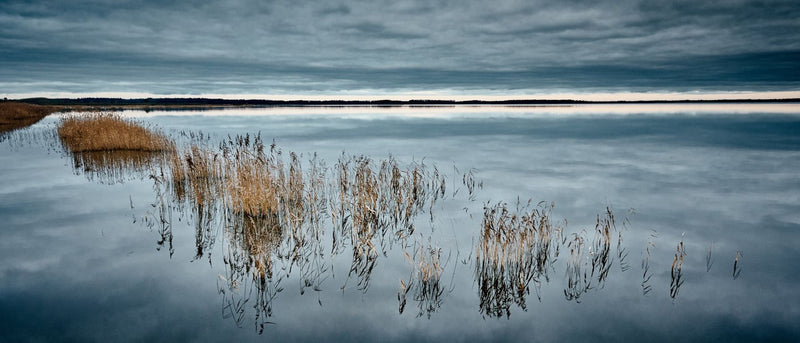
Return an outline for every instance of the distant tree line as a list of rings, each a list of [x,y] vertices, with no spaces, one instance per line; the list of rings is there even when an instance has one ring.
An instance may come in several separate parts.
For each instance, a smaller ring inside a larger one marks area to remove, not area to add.
[[[356,106],[393,106],[414,105],[418,106],[465,105],[561,105],[584,104],[661,103],[761,103],[772,102],[791,103],[800,102],[800,98],[784,99],[750,99],[694,100],[656,101],[589,101],[565,99],[558,100],[525,99],[492,101],[478,100],[467,100],[463,101],[447,100],[409,100],[405,101],[397,100],[276,100],[242,99],[182,98],[142,98],[134,99],[112,98],[28,98],[14,101],[40,105],[63,106],[88,106],[103,107],[146,106],[196,106],[200,107],[215,106]]]

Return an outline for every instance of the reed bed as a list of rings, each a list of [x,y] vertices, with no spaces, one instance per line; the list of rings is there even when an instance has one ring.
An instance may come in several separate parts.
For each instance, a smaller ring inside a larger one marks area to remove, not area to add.
[[[287,277],[285,273],[276,271],[275,265],[281,261],[276,258],[276,253],[282,241],[282,234],[277,225],[268,218],[237,217],[241,230],[226,230],[223,257],[225,276],[219,275],[218,291],[223,298],[223,310],[224,316],[233,318],[237,325],[243,324],[246,307],[250,307],[255,311],[254,322],[257,332],[262,334],[266,324],[273,324],[269,319],[272,315],[274,301],[283,290],[282,283]]]
[[[124,181],[132,177],[144,178],[154,173],[163,166],[164,153],[175,153],[175,143],[156,130],[110,113],[92,113],[85,115],[73,115],[65,117],[59,122],[56,132],[62,147],[72,158],[72,164],[76,173],[85,175],[89,180],[112,184]]]
[[[230,317],[239,317],[240,304],[248,299],[237,298],[236,288],[246,284],[257,304],[257,315],[263,319],[271,316],[271,301],[282,291],[281,283],[295,270],[299,271],[301,294],[307,289],[320,291],[332,268],[332,257],[347,251],[352,252],[352,262],[346,280],[355,279],[356,288],[366,293],[379,257],[386,254],[386,244],[411,237],[419,214],[433,211],[435,201],[444,198],[446,180],[434,165],[433,169],[422,163],[411,163],[405,168],[392,158],[375,161],[367,157],[343,155],[333,169],[329,169],[315,155],[305,163],[301,155],[291,152],[285,154],[275,144],[265,145],[260,135],[227,137],[216,149],[196,140],[165,155],[165,173],[159,180],[172,186],[168,188],[176,205],[189,213],[196,230],[197,259],[210,251],[216,226],[224,231],[226,282],[219,290],[225,295]],[[328,255],[322,244],[328,227],[333,240]],[[426,278],[420,285],[429,285],[432,279]]]
[[[174,143],[164,135],[152,129],[130,120],[125,119],[116,114],[110,113],[92,113],[84,115],[73,115],[64,117],[58,125],[57,132],[64,147],[72,153],[106,151],[119,151],[166,152],[175,150]]]
[[[58,111],[59,107],[49,106],[45,106],[8,101],[2,101],[0,104],[0,134],[8,132],[33,125],[48,115]]]
[[[407,296],[410,292],[418,306],[417,318],[427,314],[428,318],[441,307],[446,289],[442,286],[442,273],[444,269],[444,264],[442,260],[442,248],[432,245],[430,242],[426,245],[419,245],[419,248],[415,250],[413,256],[406,252],[405,255],[412,268],[408,283],[401,279],[400,282],[401,288],[398,293],[399,309],[399,313],[403,314],[407,301]]]
[[[241,305],[254,297],[261,328],[271,315],[271,303],[282,290],[282,282],[299,269],[301,294],[307,289],[320,291],[325,280],[332,276],[334,257],[345,252],[353,254],[345,285],[354,278],[356,289],[366,292],[381,256],[394,246],[407,247],[407,239],[414,236],[426,213],[432,223],[435,204],[446,197],[447,180],[436,167],[417,161],[403,166],[391,157],[377,161],[362,155],[342,155],[330,170],[315,156],[305,162],[300,154],[284,153],[273,144],[265,145],[259,135],[229,137],[216,148],[201,144],[189,144],[184,147],[165,149],[163,170],[156,183],[170,192],[177,207],[190,207],[191,220],[196,224],[197,259],[210,251],[217,231],[224,231],[225,286],[219,289],[225,295],[230,315],[238,318]],[[609,206],[595,217],[595,227],[564,237],[566,221],[553,221],[553,203],[541,202],[535,205],[530,201],[509,207],[507,203],[486,204],[477,244],[474,248],[474,272],[479,291],[481,315],[492,317],[510,317],[512,305],[527,310],[526,300],[533,288],[539,298],[541,285],[551,280],[562,247],[570,251],[565,263],[567,284],[564,290],[565,299],[578,302],[585,292],[604,286],[613,266],[619,262],[622,273],[628,269],[625,260],[627,253],[616,217]],[[409,280],[402,280],[398,299],[402,314],[409,296],[418,304],[417,316],[430,315],[440,307],[445,289],[441,286],[442,249],[428,244],[414,249],[413,255],[405,254],[412,265]],[[675,298],[681,285],[684,250],[680,242],[672,266],[671,298]],[[650,255],[655,235],[651,235],[642,264],[642,288],[645,295],[651,291]],[[482,186],[471,170],[459,178],[469,201]],[[734,279],[740,274],[739,252],[734,262]],[[332,239],[328,250],[321,245],[326,236]],[[160,218],[169,217],[168,209],[160,209]]]
[[[582,230],[581,234],[574,234],[568,245],[570,256],[567,263],[568,284],[564,291],[565,299],[580,302],[580,297],[585,293],[595,288],[603,288],[615,261],[620,264],[620,270],[624,272],[628,269],[625,262],[626,250],[622,245],[622,231],[617,227],[615,215],[610,207],[606,207],[605,211],[597,216],[591,245],[584,247],[588,240],[584,237],[587,232]],[[617,237],[616,244],[617,255],[611,253],[614,242],[613,237],[616,232]],[[623,227],[627,226],[628,220],[626,217],[623,221]]]
[[[532,208],[530,200],[523,208],[518,204],[516,210],[510,210],[506,202],[484,207],[484,216],[479,243],[476,250],[475,275],[479,288],[481,315],[493,317],[510,316],[510,307],[512,303],[526,310],[526,296],[530,293],[530,284],[538,285],[543,281],[549,281],[551,268],[558,256],[560,249],[558,243],[561,238],[563,228],[554,224],[550,218],[553,204],[541,203]]]
[[[350,157],[343,155],[335,166],[329,205],[333,227],[333,251],[338,251],[347,245],[353,248],[353,258],[349,275],[357,278],[358,288],[364,291],[368,289],[370,275],[378,256],[386,254],[387,246],[398,240],[402,241],[414,234],[416,217],[427,209],[433,222],[433,209],[436,202],[444,197],[446,188],[446,180],[436,167],[430,168],[423,163],[412,163],[404,169],[391,157],[377,163],[366,156],[354,156]]]

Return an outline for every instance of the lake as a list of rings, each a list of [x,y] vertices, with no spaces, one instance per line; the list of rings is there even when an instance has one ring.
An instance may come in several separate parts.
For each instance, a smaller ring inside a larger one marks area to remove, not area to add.
[[[164,156],[76,155],[65,152],[55,132],[61,113],[0,138],[0,341],[479,341],[796,341],[800,339],[800,268],[800,108],[797,104],[635,104],[525,107],[490,106],[233,108],[198,111],[125,111],[120,114],[160,131],[175,141],[184,167],[216,162],[220,172],[178,179],[176,170]],[[243,191],[257,179],[245,179],[226,191],[218,191],[225,174],[245,175],[236,163],[244,159],[267,167],[273,193],[253,193],[256,198],[278,194],[276,211],[247,216]]]

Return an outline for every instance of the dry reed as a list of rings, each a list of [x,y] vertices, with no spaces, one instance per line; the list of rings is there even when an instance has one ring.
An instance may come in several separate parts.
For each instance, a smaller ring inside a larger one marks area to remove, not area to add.
[[[476,249],[476,261],[475,270],[476,280],[479,286],[480,306],[482,315],[494,317],[510,316],[510,305],[515,304],[524,310],[526,309],[526,297],[530,292],[530,285],[532,281],[537,288],[538,297],[538,285],[543,281],[549,281],[549,272],[559,253],[558,241],[561,239],[562,227],[552,224],[550,216],[553,205],[542,202],[536,207],[531,208],[530,201],[523,207],[518,202],[516,210],[509,210],[506,202],[484,207],[484,218],[479,243]]]
[[[740,259],[742,256],[742,252],[737,250],[733,265],[733,271],[732,276],[734,280],[738,279],[741,273],[742,269],[741,268]]]
[[[155,152],[174,151],[174,144],[166,136],[140,124],[123,118],[116,114],[110,113],[93,113],[85,115],[72,115],[63,118],[57,128],[58,135],[64,147],[72,153],[102,151],[122,151],[120,150]]]
[[[412,266],[408,284],[404,280],[400,280],[401,288],[398,293],[399,309],[400,314],[402,314],[406,305],[408,292],[412,294],[414,300],[418,305],[417,318],[426,315],[429,319],[432,314],[440,308],[442,304],[445,291],[441,284],[441,278],[444,267],[442,260],[442,248],[432,245],[430,242],[426,245],[421,245],[415,251],[413,256],[405,252],[405,255],[408,261]]]
[[[34,124],[50,114],[58,111],[58,107],[37,105],[8,101],[4,101],[0,103],[0,134],[29,126]]]
[[[650,258],[652,250],[656,247],[654,242],[658,235],[655,230],[651,230],[645,250],[642,261],[641,265],[642,269],[642,280],[641,284],[642,290],[643,295],[648,295],[652,291],[652,287],[649,283],[653,275],[650,269]]]
[[[676,298],[681,287],[685,281],[683,277],[682,269],[685,256],[686,256],[686,252],[683,240],[681,240],[678,244],[676,248],[676,252],[671,266],[670,275],[671,279],[670,284],[670,297],[674,299]]]

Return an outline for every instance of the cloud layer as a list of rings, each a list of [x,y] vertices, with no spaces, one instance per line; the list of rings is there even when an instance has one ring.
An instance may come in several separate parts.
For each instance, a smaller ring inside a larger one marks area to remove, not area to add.
[[[214,5],[199,1],[93,1],[5,1],[0,11],[0,87],[5,93],[130,91],[160,94],[183,93],[318,93],[430,91],[467,92],[574,90],[589,91],[800,90],[800,7],[796,1],[728,1],[719,3],[676,1],[664,4],[641,1],[596,2],[592,1],[545,2],[529,1],[266,1],[236,0]]]

